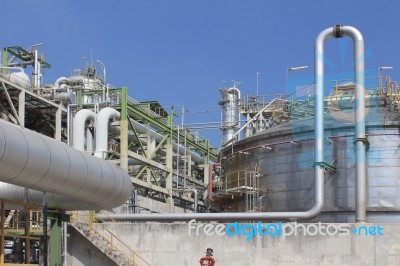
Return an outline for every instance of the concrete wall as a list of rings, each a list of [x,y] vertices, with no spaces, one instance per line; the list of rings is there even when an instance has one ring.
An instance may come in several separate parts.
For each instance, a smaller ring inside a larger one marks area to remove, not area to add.
[[[352,234],[344,236],[289,236],[284,239],[280,237],[258,236],[250,241],[246,241],[243,236],[206,236],[203,232],[198,235],[188,236],[188,225],[184,223],[161,224],[157,223],[145,223],[127,224],[108,224],[109,229],[151,262],[153,266],[160,266],[173,265],[188,266],[199,265],[198,261],[205,253],[206,249],[210,247],[214,250],[214,256],[217,266],[227,265],[225,266],[288,265],[393,265],[400,265],[400,224],[382,224],[384,236],[359,236]],[[101,265],[93,262],[85,265]],[[368,227],[375,224],[367,224]]]
[[[67,256],[66,260],[67,262],[67,266],[90,266],[94,265],[99,266],[112,266],[116,264],[98,249],[88,240],[73,228],[68,226],[68,232],[69,236],[67,239]]]

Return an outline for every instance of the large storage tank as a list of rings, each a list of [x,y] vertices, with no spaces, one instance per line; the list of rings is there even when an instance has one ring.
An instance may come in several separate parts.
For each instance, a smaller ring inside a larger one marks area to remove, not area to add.
[[[239,141],[223,150],[225,177],[238,172],[258,170],[259,174],[258,196],[260,196],[259,205],[259,211],[273,212],[278,211],[307,211],[314,205],[314,118],[312,113],[307,117],[301,118],[296,111],[308,109],[304,107],[291,110],[291,122],[279,125]],[[400,116],[395,98],[387,94],[380,94],[378,90],[373,90],[366,92],[366,131],[368,143],[366,155],[367,183],[367,222],[400,222],[400,141],[399,122]],[[346,85],[341,92],[325,98],[325,137],[324,142],[325,152],[325,162],[333,166],[325,170],[325,201],[323,212],[313,220],[329,222],[355,222],[355,186],[354,119],[354,85]],[[246,211],[244,199],[230,201],[230,207],[235,211]],[[227,183],[226,191],[232,191],[236,185]],[[308,110],[312,110],[313,102],[310,100]]]

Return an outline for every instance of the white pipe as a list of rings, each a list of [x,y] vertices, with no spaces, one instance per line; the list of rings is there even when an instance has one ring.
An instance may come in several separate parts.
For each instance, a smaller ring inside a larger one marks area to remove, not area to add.
[[[78,111],[73,120],[73,148],[78,149],[76,150],[84,151],[85,135],[85,126],[87,121],[94,121],[96,114],[92,111],[87,109],[83,109],[83,110]]]
[[[105,107],[98,113],[96,121],[96,131],[95,135],[96,143],[96,148],[94,156],[104,159],[106,154],[108,150],[108,132],[109,120],[111,119],[120,118],[120,113],[116,110],[112,108],[108,107]]]
[[[57,194],[74,200],[78,200],[101,206],[112,206],[114,207],[122,205],[130,196],[132,187],[130,176],[123,170],[114,164],[92,156],[85,152],[81,152],[51,138],[8,122],[0,120],[0,181],[41,191]]]
[[[66,77],[62,77],[58,78],[55,82],[55,86],[57,90],[60,89],[60,85],[63,84],[69,83],[70,80]]]

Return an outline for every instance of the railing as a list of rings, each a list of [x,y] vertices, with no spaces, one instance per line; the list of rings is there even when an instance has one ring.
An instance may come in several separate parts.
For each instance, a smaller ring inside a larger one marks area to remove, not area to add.
[[[263,112],[269,108],[276,102],[281,100],[283,99],[281,99],[276,98],[271,101],[255,115],[233,135],[231,139],[225,143],[223,143],[223,147],[225,147],[229,145],[235,141],[236,140],[240,140],[240,133],[247,128],[248,125],[257,120],[259,116],[261,116]]]
[[[116,250],[123,254],[129,259],[131,264],[135,266],[138,265],[142,265],[151,266],[151,264],[137,252],[132,249],[113,233],[108,229],[106,227],[104,223],[100,223],[95,219],[95,215],[93,211],[78,211],[76,212],[70,212],[71,216],[71,222],[79,222],[87,224],[89,229],[103,238],[109,244],[112,251]],[[101,227],[101,230],[96,229],[96,227]],[[116,222],[113,219],[112,222]]]
[[[217,190],[217,194],[220,193],[227,195],[243,195],[244,193],[246,211],[255,211],[257,207],[258,197],[260,189],[259,188],[259,173],[255,171],[239,170],[241,171],[230,172],[220,177],[223,181],[223,186],[220,186]]]

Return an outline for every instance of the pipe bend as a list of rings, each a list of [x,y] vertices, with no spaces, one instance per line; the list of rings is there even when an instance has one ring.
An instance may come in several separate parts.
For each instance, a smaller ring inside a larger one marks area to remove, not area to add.
[[[358,29],[351,26],[342,26],[342,28],[344,35],[350,37],[355,41],[364,41],[364,39],[361,33]]]
[[[61,84],[69,83],[69,79],[65,77],[61,77],[59,78],[55,81],[55,85],[56,89],[59,89]]]
[[[72,137],[73,143],[73,148],[83,151],[84,149],[85,128],[85,124],[86,122],[92,120],[92,122],[95,118],[95,114],[93,111],[86,109],[85,109],[78,111],[73,120],[73,139]]]
[[[96,137],[95,135],[96,143],[96,147],[95,156],[100,158],[104,158],[104,153],[107,152],[108,148],[108,124],[110,119],[120,118],[120,112],[114,109],[109,107],[104,107],[106,108],[101,109],[97,116],[96,125]]]
[[[239,89],[235,87],[228,89],[228,92],[235,91],[237,93],[239,101],[241,98],[241,93]]]
[[[330,27],[320,32],[317,37],[315,42],[315,46],[323,45],[326,40],[334,36],[333,29],[334,28]]]

